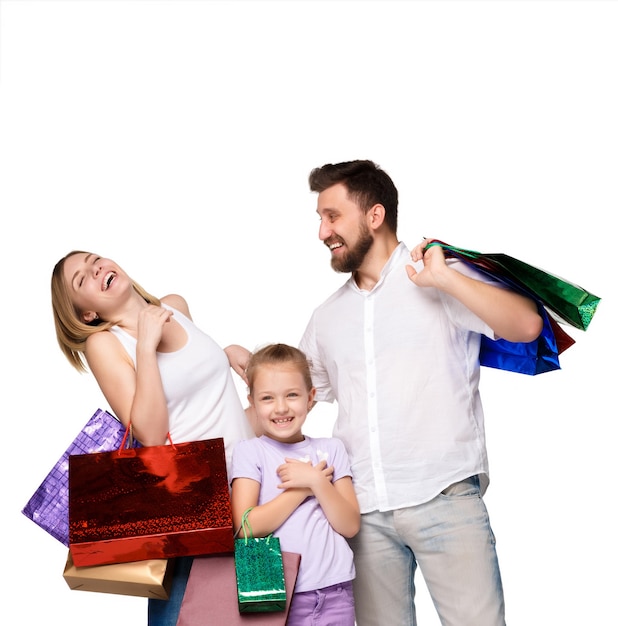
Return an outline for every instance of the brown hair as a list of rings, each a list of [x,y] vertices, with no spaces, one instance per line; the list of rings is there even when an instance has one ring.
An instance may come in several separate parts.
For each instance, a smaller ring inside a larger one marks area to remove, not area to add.
[[[82,372],[87,371],[84,353],[85,342],[90,335],[108,329],[117,322],[110,320],[106,321],[99,319],[87,324],[81,320],[81,313],[71,300],[64,275],[64,266],[67,259],[76,254],[89,254],[83,251],[74,250],[58,261],[53,269],[51,283],[51,290],[52,306],[57,340],[60,348],[73,367]],[[159,299],[145,291],[140,285],[132,281],[133,287],[146,302],[160,306]]]
[[[305,354],[297,348],[284,344],[279,343],[266,345],[252,354],[246,369],[246,373],[250,394],[252,393],[256,375],[259,367],[267,365],[279,365],[288,364],[297,369],[302,375],[308,391],[313,388],[309,363]]]
[[[309,176],[309,182],[310,190],[319,193],[336,184],[342,184],[346,187],[349,197],[357,203],[362,210],[366,212],[377,203],[385,207],[385,223],[392,232],[396,235],[398,218],[398,191],[389,175],[371,160],[355,160],[334,164],[327,164],[312,170]]]

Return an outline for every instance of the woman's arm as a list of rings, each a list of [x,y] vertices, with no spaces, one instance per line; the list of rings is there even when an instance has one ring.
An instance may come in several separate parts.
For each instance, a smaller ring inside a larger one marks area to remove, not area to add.
[[[139,315],[137,332],[136,367],[118,340],[108,330],[91,335],[86,342],[85,355],[89,367],[114,413],[126,425],[131,423],[136,438],[144,445],[160,445],[165,443],[169,427],[167,404],[164,393],[156,356],[156,349],[159,344],[164,324],[168,322],[172,314],[169,310],[149,304]]]
[[[224,350],[228,358],[230,365],[234,370],[243,380],[247,385],[248,383],[245,372],[251,355],[250,351],[239,345],[233,344],[226,347]]]

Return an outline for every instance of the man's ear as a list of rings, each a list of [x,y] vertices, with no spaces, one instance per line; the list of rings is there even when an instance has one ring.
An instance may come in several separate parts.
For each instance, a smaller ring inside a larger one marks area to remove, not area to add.
[[[369,229],[377,230],[384,222],[386,210],[382,204],[374,204],[371,208],[366,214],[367,222]]]

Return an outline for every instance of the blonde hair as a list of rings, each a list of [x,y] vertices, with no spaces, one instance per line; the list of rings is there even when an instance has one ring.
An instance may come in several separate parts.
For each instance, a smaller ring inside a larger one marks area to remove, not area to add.
[[[306,356],[302,351],[297,348],[284,344],[279,343],[266,345],[255,352],[250,358],[246,371],[246,375],[249,388],[249,393],[253,394],[253,388],[257,371],[261,366],[276,365],[290,365],[297,369],[302,375],[308,391],[313,388],[313,385],[310,370],[310,365]]]
[[[106,330],[115,325],[117,321],[97,319],[88,324],[81,320],[82,312],[77,309],[71,299],[64,275],[64,266],[67,259],[76,254],[89,254],[84,251],[74,250],[58,261],[53,269],[51,281],[51,294],[53,315],[57,340],[60,348],[72,366],[80,372],[87,371],[86,363],[84,355],[85,342],[90,335]],[[137,293],[148,303],[160,306],[160,300],[147,292],[138,284],[132,280],[133,286]]]

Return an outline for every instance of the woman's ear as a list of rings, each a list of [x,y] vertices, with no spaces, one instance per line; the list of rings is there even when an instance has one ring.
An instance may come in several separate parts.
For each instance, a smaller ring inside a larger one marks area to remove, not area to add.
[[[82,317],[83,321],[87,324],[89,324],[93,322],[94,321],[98,320],[98,314],[93,311],[83,312]]]

